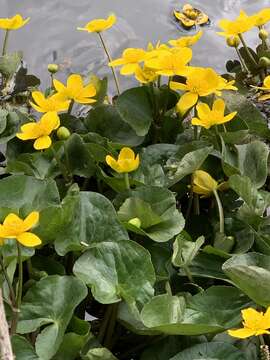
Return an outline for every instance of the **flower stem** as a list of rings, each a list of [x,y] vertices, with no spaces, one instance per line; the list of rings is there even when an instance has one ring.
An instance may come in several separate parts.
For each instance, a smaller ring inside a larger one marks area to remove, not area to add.
[[[2,52],[2,56],[4,56],[6,54],[8,42],[9,32],[9,30],[6,30],[3,44]]]
[[[220,233],[224,234],[224,213],[222,204],[219,196],[217,190],[214,190],[213,192],[217,203],[219,215],[220,225]]]
[[[71,114],[73,107],[74,103],[74,99],[73,101],[72,99],[69,105],[68,112],[67,112],[69,116]]]
[[[126,189],[126,190],[130,190],[130,187],[129,176],[127,172],[125,173],[124,174],[124,178]]]
[[[242,42],[243,46],[244,47],[249,58],[252,63],[256,68],[258,65],[255,59],[252,54],[248,48],[247,44],[246,44],[242,35],[243,34],[238,34],[239,37],[241,42]]]
[[[100,32],[97,32],[98,35],[100,39],[102,45],[109,61],[110,63],[112,60],[112,59],[109,52],[107,47],[102,36]],[[113,67],[111,67],[111,69],[114,79],[118,95],[120,95],[120,89],[119,82],[117,76]]]
[[[250,73],[244,61],[238,48],[235,48],[236,51],[242,67],[244,71],[248,74]]]
[[[192,275],[188,266],[184,266],[183,269],[187,277],[190,282],[191,283],[195,282],[193,280],[193,279]]]
[[[21,304],[22,296],[23,276],[23,266],[22,261],[21,246],[17,241],[17,251],[18,269],[18,274],[19,278],[18,281],[18,285],[16,294],[15,311],[14,317],[13,317],[11,325],[11,329],[10,331],[12,336],[16,331],[19,316],[19,312]]]
[[[15,298],[15,294],[13,289],[12,284],[9,277],[4,264],[2,257],[0,255],[0,263],[2,270],[4,276],[7,283],[9,289],[11,302],[13,307],[15,307],[15,303],[16,299]]]

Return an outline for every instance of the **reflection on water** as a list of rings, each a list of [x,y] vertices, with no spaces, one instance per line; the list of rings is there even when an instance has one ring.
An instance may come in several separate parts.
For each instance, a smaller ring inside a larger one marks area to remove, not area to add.
[[[155,42],[159,40],[165,42],[170,39],[179,37],[181,33],[172,19],[171,13],[174,7],[181,8],[186,1],[173,0],[52,0],[0,0],[1,17],[11,16],[18,12],[25,17],[31,16],[31,21],[22,29],[11,34],[10,39],[10,50],[22,49],[30,71],[41,77],[46,85],[49,81],[46,75],[47,64],[53,61],[53,52],[57,51],[57,60],[63,64],[62,78],[68,72],[80,72],[86,74],[93,71],[99,76],[110,75],[109,69],[105,66],[107,61],[100,46],[96,35],[77,31],[76,27],[85,25],[89,20],[98,17],[106,17],[110,12],[114,12],[118,19],[117,24],[111,29],[105,32],[104,35],[113,57],[118,57],[125,47],[145,47],[148,41]],[[203,38],[194,47],[194,64],[214,67],[220,72],[224,71],[224,60],[229,57],[232,50],[225,46],[225,40],[217,35],[217,21],[223,17],[232,18],[238,15],[240,9],[245,9],[249,14],[269,5],[269,0],[190,0],[192,5],[201,9],[208,14],[212,22],[210,27],[205,27]],[[248,43],[252,44],[256,42],[256,31],[249,33]],[[133,79],[121,78],[121,82],[128,86]]]

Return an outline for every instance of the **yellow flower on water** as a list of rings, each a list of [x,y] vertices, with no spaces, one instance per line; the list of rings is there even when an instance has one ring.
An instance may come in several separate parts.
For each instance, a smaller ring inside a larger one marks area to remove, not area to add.
[[[78,27],[77,30],[90,32],[100,32],[106,30],[110,28],[115,24],[116,20],[116,16],[113,14],[106,19],[95,19],[87,23],[84,28]]]
[[[219,26],[223,31],[224,32],[218,32],[219,35],[227,37],[236,36],[245,32],[249,30],[253,27],[255,22],[255,18],[251,16],[248,16],[242,9],[237,19],[233,20],[224,19],[220,20],[218,24]]]
[[[158,76],[155,71],[144,66],[145,67],[142,67],[138,66],[135,72],[135,77],[141,84],[153,82],[157,79]]]
[[[252,16],[252,17],[254,21],[254,25],[258,27],[260,27],[264,25],[270,21],[270,8],[265,8],[260,11]]]
[[[123,75],[130,75],[134,74],[140,62],[143,62],[145,59],[146,53],[144,49],[138,48],[128,48],[123,51],[122,56],[123,57],[114,60],[109,63],[108,65],[112,67],[118,66],[122,66],[120,73]]]
[[[41,244],[41,239],[36,235],[28,231],[39,222],[39,212],[35,211],[29,214],[24,220],[19,217],[15,214],[11,213],[7,216],[2,224],[0,224],[0,237],[4,239],[15,239],[24,246],[33,247]]]
[[[185,4],[182,9],[182,12],[174,10],[174,16],[186,27],[191,27],[195,25],[202,25],[208,22],[209,18],[206,14],[201,11],[197,9],[192,7],[193,6],[189,4]]]
[[[185,92],[181,97],[176,107],[178,112],[183,115],[196,104],[200,96],[206,96],[211,94],[222,95],[219,89],[220,83],[220,77],[213,69],[209,68],[194,68],[186,75],[186,84],[170,81],[170,87],[174,90],[181,90]]]
[[[266,76],[263,82],[263,86],[261,87],[253,86],[251,87],[258,89],[258,90],[262,90],[267,93],[266,94],[260,95],[258,98],[259,101],[262,101],[270,99],[270,75]]]
[[[60,80],[54,79],[53,82],[54,86],[57,92],[58,98],[63,101],[72,100],[78,103],[85,104],[90,104],[96,102],[96,100],[92,98],[96,95],[96,90],[94,84],[87,84],[85,87],[81,75],[77,74],[73,74],[68,77],[66,86],[59,81]]]
[[[168,51],[162,49],[156,53],[156,57],[151,58],[145,61],[145,66],[155,71],[157,75],[171,76],[178,75],[182,75],[186,73],[187,65],[190,61],[192,57],[192,49],[185,47],[183,48],[175,48]]]
[[[131,148],[125,147],[123,148],[122,148],[118,156],[117,160],[112,157],[113,156],[107,155],[106,158],[106,163],[114,170],[119,173],[128,173],[134,171],[138,168],[140,160],[139,161],[139,157],[138,153],[136,157],[135,158],[135,154]]]
[[[41,112],[59,112],[68,110],[69,105],[71,101],[65,101],[61,100],[57,94],[51,96],[47,98],[46,98],[42,92],[38,91],[33,91],[31,95],[34,101],[35,102],[30,102],[31,105],[36,111]]]
[[[265,313],[259,312],[252,308],[248,308],[241,311],[243,319],[243,328],[238,329],[234,330],[228,330],[228,333],[230,336],[242,339],[252,336],[256,336],[264,334],[270,334],[269,327],[270,329],[270,308],[269,306]]]
[[[193,192],[197,194],[202,195],[202,197],[207,197],[211,196],[214,191],[221,190],[225,188],[225,181],[220,184],[209,174],[206,172],[202,170],[196,170],[193,175],[193,183],[192,188]]]
[[[24,140],[34,140],[35,138],[34,147],[36,150],[40,150],[45,149],[50,147],[52,142],[50,136],[53,130],[56,130],[60,125],[60,120],[56,112],[48,112],[42,116],[39,122],[32,122],[25,124],[21,126],[21,133],[17,133],[16,135],[19,139]]]
[[[198,112],[198,117],[196,117],[192,118],[192,125],[202,126],[203,127],[207,129],[209,129],[211,126],[218,125],[228,122],[234,118],[237,113],[238,112],[233,112],[225,116],[224,115],[225,107],[225,103],[222,99],[218,99],[214,101],[214,103],[212,109],[210,109],[208,105],[204,103],[200,103],[196,106],[197,114]]]
[[[20,14],[16,14],[16,15],[10,18],[0,18],[0,28],[6,30],[16,30],[24,26],[30,19],[31,18],[27,18],[24,20]]]
[[[190,47],[196,43],[201,37],[203,33],[203,31],[201,30],[194,35],[193,36],[189,36],[181,37],[175,40],[171,40],[170,39],[169,44],[176,47]]]

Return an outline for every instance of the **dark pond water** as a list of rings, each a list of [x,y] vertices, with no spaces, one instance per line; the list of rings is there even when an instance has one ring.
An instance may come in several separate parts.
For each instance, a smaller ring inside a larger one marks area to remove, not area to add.
[[[13,32],[10,37],[10,50],[23,50],[25,59],[31,72],[42,78],[44,87],[49,83],[46,70],[47,64],[53,61],[53,52],[57,51],[57,62],[63,63],[63,72],[58,76],[64,78],[67,73],[74,72],[88,73],[93,72],[100,76],[110,74],[108,67],[104,66],[107,62],[99,43],[96,35],[77,31],[75,27],[82,26],[92,19],[98,17],[106,17],[110,12],[114,12],[118,19],[117,24],[111,29],[103,33],[109,46],[113,58],[118,57],[125,47],[145,47],[149,41],[155,42],[159,40],[165,42],[170,39],[180,37],[181,33],[172,19],[171,13],[174,7],[180,8],[185,2],[177,0],[138,0],[134,1],[128,0],[0,0],[1,17],[11,16],[19,12],[25,17],[31,17],[31,21],[23,29]],[[270,5],[269,0],[192,0],[190,4],[205,11],[211,17],[211,27],[204,27],[204,34],[199,43],[194,46],[194,53],[193,64],[213,67],[220,72],[224,71],[225,59],[229,57],[232,52],[225,44],[224,39],[216,34],[218,20],[222,18],[232,18],[238,15],[240,9],[244,9],[250,14]],[[248,33],[248,42],[252,45],[256,40],[256,31]],[[132,80],[121,77],[122,87],[128,86]]]

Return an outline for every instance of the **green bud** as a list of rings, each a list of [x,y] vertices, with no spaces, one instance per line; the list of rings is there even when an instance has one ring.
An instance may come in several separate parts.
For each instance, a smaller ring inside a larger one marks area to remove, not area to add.
[[[69,138],[71,134],[70,133],[70,132],[66,127],[62,126],[57,130],[57,136],[59,140],[65,140]]]
[[[228,46],[231,47],[237,48],[240,44],[240,40],[238,36],[234,36],[227,38],[227,40],[226,41]]]
[[[53,74],[57,73],[59,69],[59,66],[56,64],[48,64],[48,67],[47,68],[50,73]]]
[[[261,57],[259,60],[259,65],[260,67],[264,67],[265,68],[270,66],[270,60],[269,58],[264,56],[265,57]]]
[[[141,220],[137,217],[135,218],[133,218],[128,221],[128,223],[138,228],[142,227],[141,226]]]
[[[259,38],[262,40],[266,40],[267,39],[269,34],[266,30],[262,29],[259,31]]]

